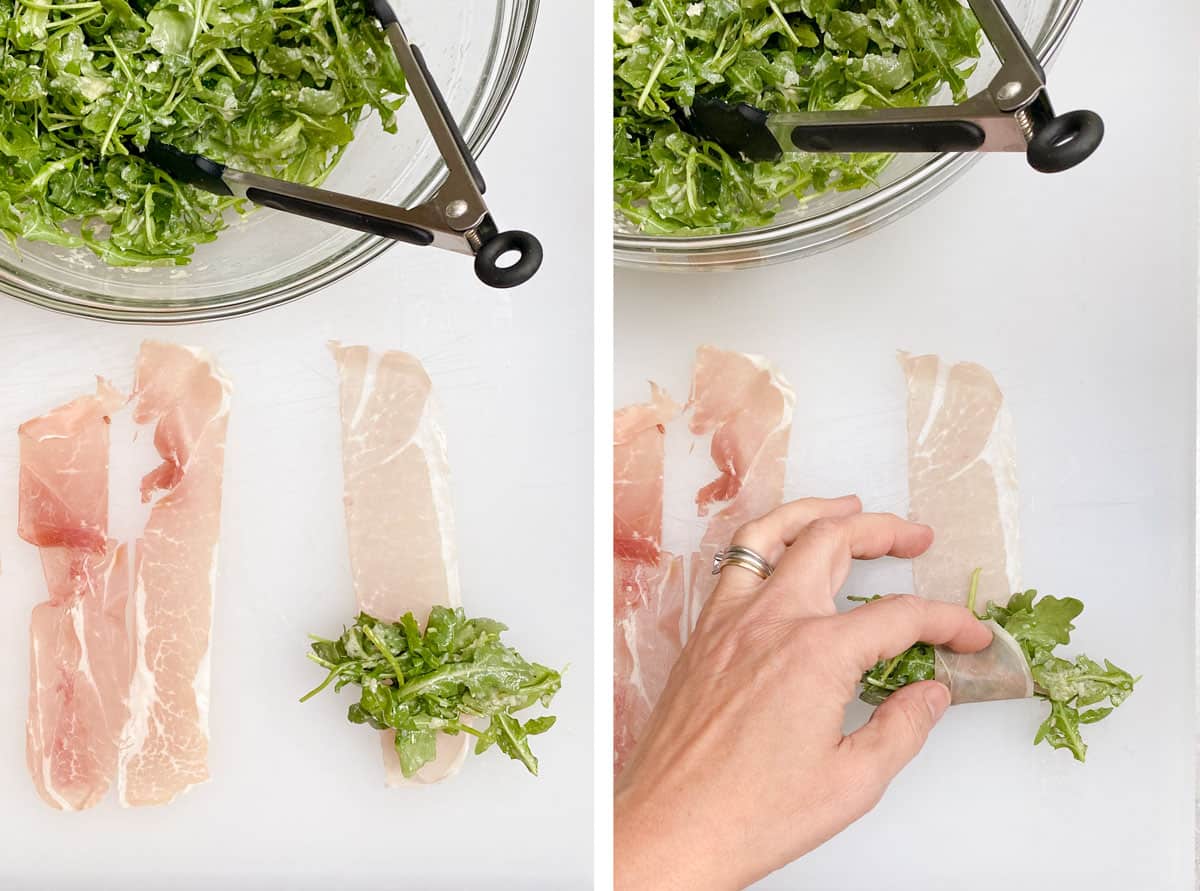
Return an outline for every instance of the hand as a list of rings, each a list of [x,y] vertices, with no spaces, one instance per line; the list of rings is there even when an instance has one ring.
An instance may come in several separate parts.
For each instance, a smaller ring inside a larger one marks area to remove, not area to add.
[[[643,738],[615,787],[615,870],[618,890],[742,888],[822,844],[875,806],[894,776],[914,757],[951,700],[948,688],[934,681],[913,684],[891,695],[862,728],[844,737],[843,714],[865,669],[922,641],[972,653],[989,645],[992,633],[965,608],[908,596],[886,597],[839,615],[833,602],[855,558],[916,557],[932,544],[933,530],[892,515],[862,513],[860,500],[852,496],[834,500],[807,499],[787,504],[738,531],[733,543],[754,549],[777,568],[766,582],[741,567],[727,566],[674,669]]]

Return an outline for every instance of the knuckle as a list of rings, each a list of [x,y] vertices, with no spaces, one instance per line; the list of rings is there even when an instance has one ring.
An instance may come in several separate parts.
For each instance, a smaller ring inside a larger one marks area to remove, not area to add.
[[[733,543],[745,546],[761,540],[766,530],[766,521],[764,517],[760,517],[742,524],[735,533],[732,539]]]
[[[844,629],[837,615],[803,619],[796,634],[797,657],[805,660],[807,669],[822,679],[824,683],[849,690],[852,698],[854,686],[858,683],[861,673]]]
[[[840,539],[843,534],[844,524],[841,519],[829,517],[819,517],[811,522],[807,528],[807,532],[811,537],[822,538]]]

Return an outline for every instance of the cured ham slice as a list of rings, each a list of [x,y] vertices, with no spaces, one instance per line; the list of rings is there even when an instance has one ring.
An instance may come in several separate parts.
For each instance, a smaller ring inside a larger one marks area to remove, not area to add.
[[[693,555],[688,608],[689,627],[694,625],[717,580],[709,571],[716,553],[728,545],[737,529],[751,520],[768,513],[782,503],[795,393],[776,368],[762,357],[704,347],[698,348],[692,382],[690,431],[697,436],[712,434],[711,455],[720,475],[697,493],[696,502],[701,516],[711,515],[697,554]]]
[[[97,804],[108,791],[116,771],[118,744],[126,720],[129,671],[129,639],[124,616],[130,580],[127,551],[107,539],[109,419],[124,399],[102,381],[95,396],[84,397],[20,426],[20,471],[19,535],[40,549],[50,599],[34,608],[31,622],[30,690],[26,750],[28,767],[39,795],[52,807],[77,811]]]
[[[951,704],[1030,698],[1034,695],[1034,682],[1031,670],[1020,645],[1010,634],[993,621],[985,622],[993,632],[993,641],[987,648],[977,653],[961,654],[942,647],[935,647],[935,679],[946,685],[951,691]]]
[[[908,381],[909,502],[911,519],[934,527],[937,539],[927,553],[913,561],[915,592],[930,599],[963,603],[972,572],[981,567],[977,605],[981,610],[990,600],[1006,603],[1012,592],[1019,590],[1018,495],[1013,425],[1004,398],[992,375],[980,365],[965,362],[951,365],[932,355],[915,357],[901,352],[899,359]]]
[[[130,717],[121,745],[118,780],[122,805],[162,805],[209,777],[207,763],[211,633],[226,435],[232,388],[210,357],[198,350],[171,344],[146,342],[139,353],[135,379],[134,422],[154,425],[154,444],[163,462],[142,481],[142,501],[156,499],[137,549],[133,615],[135,663],[130,693]]]
[[[18,430],[21,451],[18,532],[24,540],[39,547],[60,547],[99,552],[105,550],[107,535],[109,437],[110,415],[122,406],[124,398],[105,381],[98,381],[96,394],[80,398],[41,417],[25,423]]]
[[[682,559],[662,551],[664,472],[664,446],[666,427],[681,412],[660,387],[652,384],[652,401],[617,410],[614,419],[614,768],[619,772],[635,746],[684,643],[683,617],[684,584]]]
[[[657,564],[662,541],[664,456],[665,425],[679,415],[680,410],[661,388],[653,383],[651,403],[630,406],[616,411],[614,418],[614,552],[618,558],[649,564]]]
[[[614,653],[614,767],[618,773],[626,764],[649,720],[654,706],[664,690],[671,670],[681,653],[684,641],[683,615],[684,597],[684,560],[665,553],[656,565],[617,559],[614,568],[617,590],[626,600],[633,599],[615,618]]]
[[[913,561],[915,593],[931,599],[967,605],[972,577],[977,571],[975,609],[981,612],[990,601],[1005,604],[1019,587],[1018,516],[1019,507],[1013,426],[1003,395],[990,372],[974,363],[950,364],[933,355],[915,357],[903,352],[899,358],[908,382],[908,414],[910,517],[933,527],[937,536],[929,552]],[[980,653],[959,654],[937,647],[935,677],[950,687],[952,704],[1031,697],[1035,691],[1031,671],[1018,643],[999,626],[989,621],[994,641]]]
[[[142,481],[142,499],[154,502],[142,534],[132,545],[115,541],[110,532],[110,446],[113,415],[128,401],[103,381],[94,396],[84,397],[21,426],[20,535],[39,548],[50,599],[34,608],[32,617],[27,762],[38,793],[52,806],[73,811],[98,804],[115,781],[123,805],[162,804],[207,776],[209,653],[224,446],[231,388],[209,358],[195,349],[147,342],[138,357],[133,412],[134,423],[154,425],[154,444],[164,462]]]
[[[715,551],[726,546],[739,526],[781,504],[795,394],[776,370],[762,358],[703,346],[697,352],[689,404],[689,430],[695,437],[711,436],[711,455],[719,475],[696,493],[698,517],[709,518],[697,552],[678,556],[662,550],[663,485],[666,426],[681,413],[661,389],[653,385],[651,402],[618,410],[614,419],[614,766],[618,773],[630,757],[695,622],[716,581],[709,571]]]
[[[367,347],[330,344],[339,369],[346,515],[352,573],[359,610],[391,623],[410,611],[424,625],[433,605],[461,606],[449,471],[445,442],[429,377],[416,357],[400,352],[372,353]],[[438,782],[456,773],[466,757],[470,740],[465,736],[438,735],[438,757],[410,778],[404,778],[393,745],[393,733],[381,733],[387,783],[394,786]]]
[[[72,552],[62,548],[43,550],[44,571],[52,599],[35,607],[31,619],[31,689],[27,736],[27,762],[38,793],[51,806],[66,810],[82,810],[99,803],[110,787],[116,771],[119,741],[128,715],[129,638],[125,615],[131,579],[127,548],[114,545],[103,553]]]

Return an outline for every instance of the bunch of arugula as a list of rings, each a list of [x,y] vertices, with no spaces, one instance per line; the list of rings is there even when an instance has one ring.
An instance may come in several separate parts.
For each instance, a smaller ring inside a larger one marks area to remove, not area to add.
[[[380,730],[395,730],[395,747],[404,776],[410,777],[436,757],[436,735],[466,733],[476,737],[476,755],[494,745],[536,775],[538,764],[527,739],[550,730],[556,719],[548,714],[522,722],[513,714],[539,703],[547,707],[561,686],[561,674],[545,666],[529,662],[500,639],[507,626],[488,618],[467,618],[461,608],[434,607],[423,632],[410,612],[397,623],[385,623],[364,613],[336,641],[313,636],[308,658],[328,670],[328,677],[300,700],[305,702],[333,683],[336,691],[351,685],[360,688],[360,700],[349,707],[348,720]],[[483,730],[471,725],[472,719],[489,720]]]
[[[1087,748],[1080,734],[1080,726],[1099,722],[1129,697],[1138,679],[1106,659],[1101,664],[1081,654],[1072,661],[1053,654],[1057,646],[1069,644],[1074,620],[1083,612],[1083,603],[1076,598],[1038,597],[1036,589],[1014,594],[1004,607],[991,602],[980,619],[990,619],[1010,634],[1020,645],[1035,683],[1035,696],[1049,702],[1050,712],[1040,726],[1033,743],[1046,742],[1054,748],[1069,749],[1077,761],[1084,762]],[[934,646],[919,642],[896,657],[878,663],[863,675],[861,700],[878,706],[894,691],[914,682],[935,679]],[[980,572],[976,570],[972,577],[967,607],[974,610]],[[863,603],[876,598],[850,598]]]
[[[753,105],[770,112],[924,106],[945,85],[959,102],[966,96],[966,82],[979,56],[980,29],[972,13],[956,0],[614,0],[614,182],[616,208],[634,225],[648,234],[717,234],[768,224],[787,200],[830,189],[853,190],[872,183],[891,156],[882,154],[832,155],[792,155],[777,163],[749,163],[680,128],[678,110],[691,106],[695,94]]]
[[[197,244],[214,240],[234,199],[215,196],[181,183],[136,156],[151,138],[246,170],[309,184],[322,181],[353,137],[353,126],[372,108],[390,133],[396,128],[394,114],[405,96],[405,79],[380,27],[358,0],[0,0],[0,230],[12,240],[22,238],[90,249],[111,265],[186,264]]]

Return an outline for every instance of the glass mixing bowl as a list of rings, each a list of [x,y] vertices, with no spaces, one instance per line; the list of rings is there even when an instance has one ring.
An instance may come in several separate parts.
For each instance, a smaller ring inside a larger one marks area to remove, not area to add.
[[[234,221],[214,242],[198,246],[189,266],[110,268],[87,250],[69,250],[36,242],[0,243],[0,293],[55,310],[98,319],[144,323],[193,322],[232,317],[293,300],[336,281],[386,251],[394,242],[264,209],[256,209]],[[498,0],[492,5],[473,0],[439,0],[435,3],[396,2],[399,16],[409,38],[420,47],[472,150],[478,154],[494,132],[517,84],[533,34],[539,0]],[[446,171],[415,102],[408,101],[398,115],[398,133],[385,134],[374,115],[360,122],[356,137],[325,184],[325,188],[405,206],[421,203],[435,191]]]
[[[897,219],[946,187],[980,157],[979,153],[900,154],[889,164],[875,186],[851,192],[828,192],[810,197],[781,212],[769,226],[714,237],[645,236],[635,231],[618,213],[614,228],[614,254],[616,262],[625,267],[683,271],[743,268],[787,261],[824,250],[863,235]],[[1083,0],[1007,0],[1006,7],[1044,66],[1055,56]],[[986,87],[1000,65],[985,40],[982,59],[968,85],[972,94]],[[948,91],[935,102],[951,102]]]

